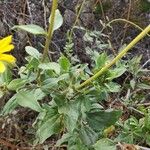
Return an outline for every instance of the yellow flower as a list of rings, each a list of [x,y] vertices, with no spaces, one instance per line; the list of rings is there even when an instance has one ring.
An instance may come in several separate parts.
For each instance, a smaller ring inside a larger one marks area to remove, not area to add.
[[[0,73],[3,73],[4,72],[6,68],[4,64],[4,62],[10,63],[11,64],[15,63],[16,60],[15,57],[11,56],[13,55],[5,54],[5,52],[8,52],[12,50],[13,48],[14,50],[14,46],[15,45],[11,44],[12,40],[12,36],[10,35],[11,36],[7,36],[7,37],[2,39],[1,41],[0,39]]]

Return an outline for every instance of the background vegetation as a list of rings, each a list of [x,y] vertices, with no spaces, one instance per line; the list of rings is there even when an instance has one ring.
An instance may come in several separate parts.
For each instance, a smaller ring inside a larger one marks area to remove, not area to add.
[[[81,150],[133,149],[143,149],[142,146],[149,147],[150,143],[149,108],[149,91],[150,87],[149,72],[150,55],[149,50],[149,30],[150,32],[149,17],[150,3],[145,0],[114,1],[108,0],[104,1],[98,0],[92,1],[78,0],[52,1],[53,2],[46,1],[36,2],[31,0],[19,1],[9,1],[5,0],[0,2],[1,19],[0,24],[1,36],[12,34],[14,38],[15,49],[13,55],[18,59],[13,69],[12,66],[8,66],[7,70],[1,74],[0,81],[1,110],[0,125],[0,147],[3,149],[58,149]]]

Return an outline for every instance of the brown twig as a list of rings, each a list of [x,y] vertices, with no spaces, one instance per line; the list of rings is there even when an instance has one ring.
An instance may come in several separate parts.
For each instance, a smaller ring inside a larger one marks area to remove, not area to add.
[[[107,22],[107,21],[103,7],[103,4],[101,0],[98,0],[98,1],[100,5],[102,14],[104,21],[105,25]],[[111,45],[112,49],[111,49],[114,55],[116,56],[116,52],[115,49],[114,49],[112,44],[110,35],[108,34],[109,44]],[[108,32],[108,30],[106,27],[107,34]]]

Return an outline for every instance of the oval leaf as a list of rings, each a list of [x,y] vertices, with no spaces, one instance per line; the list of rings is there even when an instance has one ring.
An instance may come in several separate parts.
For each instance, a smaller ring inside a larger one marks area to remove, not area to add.
[[[13,29],[20,29],[28,32],[36,35],[46,35],[47,34],[45,30],[41,27],[37,25],[33,24],[28,24],[30,25],[17,25],[12,28]]]
[[[55,17],[53,31],[54,31],[61,27],[63,23],[63,18],[59,10],[57,9],[55,12]],[[51,17],[50,15],[49,22],[51,22]]]
[[[28,54],[34,58],[39,59],[41,55],[38,50],[33,47],[29,46],[26,46],[25,49]]]
[[[59,59],[59,63],[61,67],[64,71],[69,71],[71,65],[70,62],[67,57],[63,56],[62,55]]]
[[[16,79],[12,80],[8,85],[7,88],[10,90],[14,91],[22,87],[26,84],[27,81],[23,79]]]
[[[60,74],[60,65],[59,64],[54,62],[49,62],[51,63],[43,63],[39,65],[39,68],[45,70],[54,70],[56,74]]]

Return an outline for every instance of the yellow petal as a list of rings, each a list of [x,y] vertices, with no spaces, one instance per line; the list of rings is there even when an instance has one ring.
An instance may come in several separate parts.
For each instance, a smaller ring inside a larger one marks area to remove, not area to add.
[[[9,51],[13,49],[15,47],[11,44],[12,40],[12,36],[11,35],[1,40],[0,41],[0,53],[8,52]],[[10,44],[10,48],[9,46]]]
[[[0,61],[4,61],[10,63],[15,63],[16,59],[16,58],[11,55],[5,54],[0,54]]]
[[[1,49],[0,50],[0,54],[3,54],[1,53],[12,51],[10,50],[14,49],[14,45],[10,44],[11,45],[8,45],[4,47]]]
[[[2,64],[4,63],[0,61],[0,73],[3,73],[5,70],[6,69],[4,64]]]
[[[9,36],[8,36],[4,38],[1,40],[0,41],[0,45],[5,45],[3,46],[8,45],[12,42],[12,35],[11,35]]]

